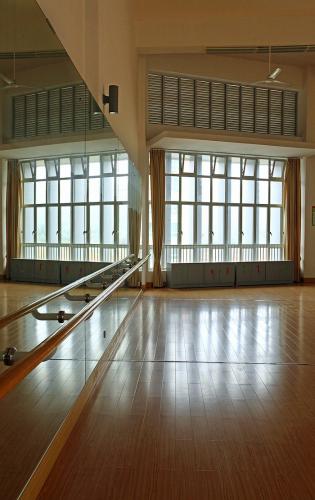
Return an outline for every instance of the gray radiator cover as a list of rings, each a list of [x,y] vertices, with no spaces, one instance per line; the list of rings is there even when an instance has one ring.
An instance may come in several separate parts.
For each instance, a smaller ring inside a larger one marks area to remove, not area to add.
[[[11,280],[19,282],[47,283],[54,284],[67,284],[109,265],[109,263],[103,262],[85,262],[69,261],[41,260],[27,259],[13,258],[11,261]]]
[[[229,262],[215,263],[206,262],[204,263],[167,263],[167,285],[172,288],[203,287],[218,287],[216,286],[231,287],[245,285],[286,284],[293,283],[294,279],[294,265],[293,261],[259,261],[255,262],[239,262],[233,263]]]

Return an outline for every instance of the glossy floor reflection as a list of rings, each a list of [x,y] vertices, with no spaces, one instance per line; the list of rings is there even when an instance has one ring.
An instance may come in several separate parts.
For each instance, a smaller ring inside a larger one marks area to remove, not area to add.
[[[315,499],[315,398],[313,384],[315,377],[315,338],[313,330],[315,287],[280,287],[259,289],[227,291],[219,291],[220,300],[210,295],[204,300],[190,300],[173,292],[173,296],[146,297],[139,303],[123,340],[102,383],[83,414],[42,490],[41,498],[86,499],[219,499]]]
[[[0,402],[0,499],[16,499],[30,476],[83,387],[87,378],[103,353],[132,305],[138,290],[126,290],[122,289],[96,311],[91,318],[70,334],[58,348],[51,360],[42,363]],[[15,345],[19,351],[27,352],[61,326],[55,321],[37,321],[30,315],[13,323],[0,331],[0,352],[10,345]],[[2,314],[35,300],[39,297],[52,291],[53,287],[30,285],[0,284],[1,308]],[[67,302],[62,296],[40,310],[56,311],[60,309],[75,312],[82,308],[82,303]],[[0,371],[11,370],[1,363]]]

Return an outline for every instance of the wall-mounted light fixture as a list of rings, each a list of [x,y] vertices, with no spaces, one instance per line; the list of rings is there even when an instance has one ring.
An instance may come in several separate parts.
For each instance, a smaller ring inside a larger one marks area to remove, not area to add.
[[[118,112],[118,86],[116,85],[109,85],[109,94],[107,95],[103,94],[102,99],[104,107],[107,103],[109,106],[109,113],[112,114],[117,114]],[[93,98],[91,103],[92,109],[92,114],[95,115],[99,114],[103,114],[101,109]]]
[[[93,99],[95,98],[91,98],[91,111],[93,115],[99,115],[103,114],[103,113],[97,102]]]
[[[109,94],[107,95],[103,94],[103,103],[104,105],[108,104],[109,106],[109,113],[112,114],[117,114],[118,112],[118,86],[116,85],[109,85]]]

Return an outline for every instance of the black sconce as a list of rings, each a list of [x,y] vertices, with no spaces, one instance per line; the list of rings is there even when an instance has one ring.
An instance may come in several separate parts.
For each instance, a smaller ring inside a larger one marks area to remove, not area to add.
[[[117,114],[118,112],[118,86],[116,85],[109,85],[109,92],[108,96],[104,94],[103,95],[103,103],[104,105],[108,104],[109,106],[109,113],[112,114]]]
[[[96,102],[93,97],[91,100],[91,111],[93,115],[96,115],[103,114],[103,113],[97,102]]]
[[[107,103],[109,106],[109,113],[112,114],[117,114],[118,112],[118,86],[116,85],[109,85],[109,95],[107,95],[103,94],[102,99],[104,107]],[[92,99],[92,104],[91,102],[92,109],[92,113],[93,115],[102,114],[102,110],[94,99]]]

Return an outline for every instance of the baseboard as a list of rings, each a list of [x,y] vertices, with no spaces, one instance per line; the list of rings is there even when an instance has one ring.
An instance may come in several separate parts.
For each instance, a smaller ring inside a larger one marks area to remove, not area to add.
[[[18,498],[24,500],[34,500],[39,494],[43,486],[68,439],[82,412],[107,370],[125,335],[125,329],[134,312],[134,307],[144,291],[140,290],[131,307],[99,361],[89,377],[83,389],[58,430],[29,480]]]
[[[315,278],[305,278],[304,276],[303,281],[303,283],[307,284],[310,283],[315,283]]]

